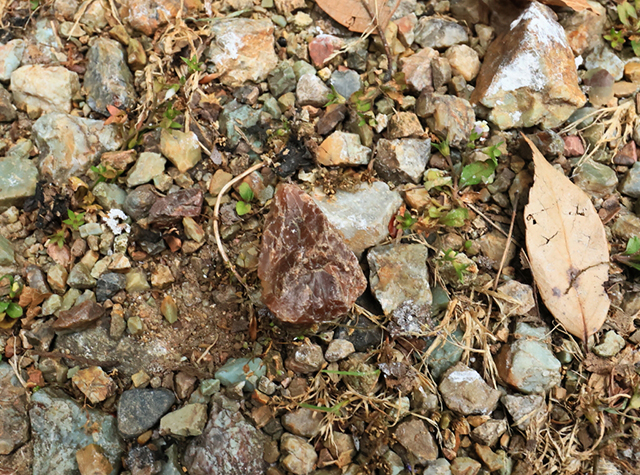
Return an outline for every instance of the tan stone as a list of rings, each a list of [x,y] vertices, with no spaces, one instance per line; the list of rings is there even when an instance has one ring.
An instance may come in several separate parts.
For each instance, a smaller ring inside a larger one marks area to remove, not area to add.
[[[337,165],[348,166],[367,165],[372,150],[362,145],[360,138],[357,134],[336,131],[324,140],[317,150],[317,161],[321,164],[327,166],[335,166]]]
[[[81,475],[107,475],[111,473],[113,469],[112,465],[104,454],[104,450],[98,444],[90,444],[81,449],[76,452],[76,460],[78,465],[78,469]]]
[[[446,51],[445,56],[448,60],[454,75],[460,75],[468,82],[476,78],[480,69],[480,60],[477,52],[468,46],[466,45],[454,45]]]
[[[607,20],[606,9],[601,4],[594,1],[587,1],[593,11],[587,9],[567,16],[561,23],[565,30],[568,43],[573,52],[576,56],[581,55],[593,49],[600,40],[604,26]]]
[[[401,70],[404,74],[407,85],[416,92],[420,92],[426,88],[433,88],[433,84],[431,66],[431,61],[439,56],[438,52],[434,49],[428,47],[421,50],[417,53],[411,56],[401,59]]]
[[[216,65],[217,71],[222,74],[219,79],[222,84],[233,87],[240,87],[247,81],[258,83],[265,80],[270,71],[277,67],[278,61],[274,48],[274,26],[270,20],[256,20],[241,18],[225,19],[211,25],[211,31],[215,39],[207,53],[208,58]]]
[[[490,109],[486,117],[502,129],[518,127],[530,127],[540,124],[544,129],[558,126],[587,101],[579,87],[574,57],[563,30],[556,20],[552,10],[534,1],[511,25],[510,29],[495,40],[489,48],[476,81],[476,87],[470,99],[473,104],[480,104]]]
[[[624,81],[620,81],[613,84],[613,95],[616,97],[628,97],[636,93],[640,86],[639,84],[632,82]]]
[[[630,81],[634,83],[640,83],[640,62],[633,61],[627,63],[624,68],[624,77]]]

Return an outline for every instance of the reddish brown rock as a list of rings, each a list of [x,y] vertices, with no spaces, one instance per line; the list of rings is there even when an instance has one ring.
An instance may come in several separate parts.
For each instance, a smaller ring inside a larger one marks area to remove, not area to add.
[[[327,135],[334,131],[337,125],[343,121],[346,115],[347,109],[346,104],[330,104],[326,109],[323,115],[316,124],[316,131],[321,135]]]
[[[511,24],[510,29],[495,40],[486,53],[470,102],[491,109],[486,117],[502,129],[518,127],[530,127],[539,124],[544,128],[553,128],[563,123],[575,110],[587,101],[579,87],[574,57],[563,29],[557,22],[553,11],[538,2],[532,2],[522,14]]]
[[[613,163],[617,165],[632,166],[637,162],[637,153],[635,141],[631,140],[621,149],[617,152],[613,159]]]
[[[563,136],[564,146],[564,155],[567,157],[571,157],[582,156],[585,151],[584,146],[580,137],[578,136]]]
[[[417,92],[421,92],[426,88],[433,91],[433,86],[431,61],[439,56],[436,50],[426,47],[415,54],[401,59],[401,70],[404,74],[407,85],[413,90]]]
[[[68,333],[81,330],[86,328],[93,322],[99,319],[104,315],[105,311],[102,306],[91,300],[87,300],[79,305],[75,306],[69,310],[60,312],[57,320],[53,323],[52,328],[59,333]]]
[[[99,366],[92,366],[78,371],[72,378],[73,383],[87,398],[92,404],[96,404],[104,400],[115,393],[116,387],[115,383]]]
[[[203,204],[203,193],[200,189],[190,188],[191,189],[181,190],[170,194],[163,198],[156,201],[149,211],[149,219],[150,223],[162,226],[167,226],[179,221],[184,217],[194,217],[199,215]]]
[[[132,27],[148,36],[152,36],[157,29],[175,18],[180,10],[182,4],[184,6],[184,13],[196,10],[201,6],[200,0],[188,0],[181,4],[180,0],[130,0],[121,8],[121,14],[124,18]]]
[[[270,212],[266,217],[258,272],[263,288],[262,295],[263,301],[280,321],[297,324],[306,324],[331,320],[347,312],[366,287],[366,279],[353,252],[349,250],[342,238],[310,196],[294,185],[283,184],[278,186]]]
[[[331,56],[342,47],[343,42],[340,38],[330,35],[319,35],[312,40],[309,44],[309,54],[311,59],[316,67],[320,67],[324,66]]]

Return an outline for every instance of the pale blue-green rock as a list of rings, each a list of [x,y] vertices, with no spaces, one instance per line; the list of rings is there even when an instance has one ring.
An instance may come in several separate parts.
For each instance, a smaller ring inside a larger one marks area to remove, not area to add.
[[[113,468],[111,475],[119,474],[120,458],[124,451],[124,445],[117,432],[115,417],[79,404],[61,392],[47,388],[36,392],[31,397],[32,407],[29,413],[31,421],[31,431],[34,443],[33,475],[75,475],[79,473],[75,455],[77,450],[94,443],[100,446]]]
[[[266,368],[261,359],[257,358],[250,359],[248,358],[240,358],[230,360],[215,373],[215,378],[219,380],[222,385],[226,387],[245,381],[244,391],[253,391],[258,379],[266,374]]]
[[[15,254],[12,246],[10,242],[4,236],[0,235],[0,265],[11,265],[15,263]]]
[[[127,197],[127,193],[115,183],[100,182],[94,187],[92,191],[98,202],[105,210],[109,210],[113,208],[123,209],[124,204]]]
[[[21,206],[26,198],[34,195],[38,178],[38,171],[36,165],[29,159],[18,157],[6,157],[0,159],[0,212],[1,212],[12,206]]]
[[[460,361],[463,351],[461,344],[464,333],[461,329],[457,329],[454,333],[447,336],[446,340],[439,345],[427,358],[427,362],[430,372],[434,379],[438,379],[445,371]],[[431,339],[427,341],[427,348],[428,350],[435,339]]]
[[[590,159],[575,169],[573,179],[575,184],[588,194],[598,197],[604,197],[612,193],[618,185],[618,178],[612,168],[607,165],[598,163]],[[620,191],[624,193],[624,184]]]

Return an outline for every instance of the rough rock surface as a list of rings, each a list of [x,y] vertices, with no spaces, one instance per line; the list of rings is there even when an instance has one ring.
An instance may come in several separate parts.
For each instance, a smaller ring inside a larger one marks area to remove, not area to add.
[[[221,73],[220,80],[223,84],[233,87],[242,86],[245,81],[252,81],[257,83],[266,79],[268,75],[278,64],[278,59],[274,50],[274,28],[272,22],[268,20],[255,20],[240,18],[234,18],[215,22],[210,29],[215,39],[208,51],[208,57],[216,66],[219,73]]]
[[[62,394],[46,388],[33,394],[32,399],[33,405],[29,412],[34,443],[33,475],[67,475],[79,472],[75,455],[76,451],[92,443],[99,445],[114,469],[110,475],[118,474],[120,465],[120,458],[123,453],[123,444],[117,434],[115,417],[90,408],[84,407]],[[92,431],[82,430],[91,427]]]
[[[128,438],[136,437],[154,426],[160,419],[171,407],[175,401],[175,397],[171,391],[163,388],[157,389],[133,389],[123,392],[119,402],[117,414],[118,420],[118,428],[123,437]]]
[[[88,63],[83,85],[87,93],[87,104],[95,111],[108,116],[107,106],[112,105],[120,109],[129,109],[135,104],[135,92],[133,84],[133,76],[127,65],[124,51],[117,41],[99,37],[90,48],[87,54]]]
[[[17,69],[11,76],[11,87],[14,102],[18,108],[27,112],[30,117],[38,117],[41,113],[54,112],[63,112],[67,113],[71,111],[71,102],[78,94],[80,90],[80,85],[77,73],[70,71],[62,66],[47,67],[40,65],[28,65]]]
[[[266,466],[263,458],[264,446],[264,436],[244,419],[237,404],[223,397],[219,397],[213,401],[209,419],[203,433],[189,443],[185,452],[184,463],[190,475],[262,475],[265,471]]]
[[[401,423],[395,431],[395,437],[407,452],[408,458],[412,465],[425,465],[430,461],[436,460],[438,455],[438,449],[433,437],[428,430],[424,422],[418,419],[414,419],[409,421]]]
[[[45,179],[55,182],[65,182],[72,176],[77,176],[87,171],[95,157],[100,153],[106,151],[115,151],[121,144],[121,139],[116,127],[112,125],[104,125],[103,121],[82,118],[57,112],[53,112],[42,116],[33,124],[33,132],[40,154],[39,165],[40,171]]]
[[[273,203],[265,222],[258,272],[263,288],[263,301],[280,320],[291,323],[310,323],[330,320],[347,312],[366,287],[366,280],[355,256],[347,247],[341,237],[312,199],[297,186],[283,184],[277,188]]]
[[[475,414],[490,414],[496,407],[501,395],[500,391],[492,388],[485,382],[478,372],[469,368],[462,363],[458,363],[445,372],[442,378],[439,388],[445,403],[449,409],[466,415]]]
[[[0,210],[3,210],[10,206],[21,206],[26,198],[35,194],[38,175],[37,167],[33,161],[22,157],[5,157],[0,159]]]
[[[354,191],[338,190],[331,198],[317,189],[311,196],[327,217],[329,221],[342,235],[346,243],[353,252],[359,255],[366,249],[382,242],[389,234],[388,223],[403,202],[398,191],[392,191],[385,182],[375,182],[368,185],[363,183]]]
[[[357,134],[348,133],[340,131],[336,131],[324,140],[318,149],[316,158],[319,163],[326,166],[334,166],[341,165],[345,166],[366,165],[369,161],[371,149],[362,145],[360,138]]]
[[[10,366],[6,363],[0,363],[0,457],[7,455],[24,444],[29,440],[29,420],[27,416],[27,397],[25,389],[15,380],[15,385],[10,381],[14,378],[14,374]]]
[[[554,13],[546,6],[533,2],[511,25],[510,30],[494,41],[488,50],[476,82],[476,87],[471,97],[471,102],[489,108],[487,118],[503,129],[518,127],[529,127],[539,124],[546,129],[560,125],[578,108],[586,103],[586,98],[579,88],[574,58],[563,29],[556,21]]]
[[[415,183],[419,183],[422,179],[423,174],[431,155],[431,143],[430,139],[424,140],[407,138],[409,139],[398,139],[392,140],[380,139],[377,144],[374,166],[379,176],[396,184],[406,183],[410,182]]]

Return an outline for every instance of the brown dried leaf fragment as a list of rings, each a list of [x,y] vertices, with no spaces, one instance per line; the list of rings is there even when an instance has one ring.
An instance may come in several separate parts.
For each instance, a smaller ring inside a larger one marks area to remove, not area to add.
[[[362,33],[366,31],[375,32],[376,26],[376,19],[383,32],[385,30],[393,13],[392,9],[387,5],[387,0],[315,0],[319,7],[329,15],[333,19],[353,32]],[[366,8],[363,2],[366,2],[374,16],[373,21]]]
[[[603,284],[608,280],[609,252],[604,227],[589,197],[549,163],[528,138],[523,136],[532,149],[535,168],[535,180],[529,196],[529,202],[525,208],[526,242],[532,272],[541,296],[547,307],[568,332],[586,341],[588,337],[598,331],[605,321],[610,303]]]

